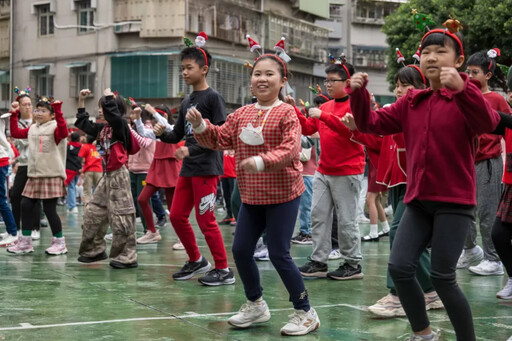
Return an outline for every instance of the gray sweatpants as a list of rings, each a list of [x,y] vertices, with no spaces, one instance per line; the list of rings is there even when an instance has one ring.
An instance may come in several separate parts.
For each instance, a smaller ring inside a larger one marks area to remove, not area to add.
[[[344,176],[327,176],[316,171],[313,182],[313,200],[312,205],[311,220],[313,247],[312,260],[323,263],[327,263],[328,257],[331,251],[331,236],[333,208],[338,216],[338,239],[340,252],[342,256],[341,264],[346,263],[355,266],[360,262],[362,258],[359,226],[356,222],[357,209],[359,196],[363,174]]]
[[[481,161],[475,164],[476,174],[477,200],[476,215],[479,219],[480,232],[482,239],[482,243],[484,254],[484,259],[491,261],[500,261],[499,257],[496,252],[491,236],[492,227],[496,218],[496,214],[501,196],[502,190],[501,183],[503,172],[503,160],[501,156],[496,158]],[[477,232],[475,219],[473,220],[465,242],[464,249],[471,249],[477,245]]]

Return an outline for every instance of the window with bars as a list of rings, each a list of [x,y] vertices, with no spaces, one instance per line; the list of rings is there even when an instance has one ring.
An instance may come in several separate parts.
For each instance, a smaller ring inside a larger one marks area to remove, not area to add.
[[[386,68],[386,48],[365,48],[364,46],[360,46],[353,49],[353,58],[355,67],[365,67],[365,68],[381,70]]]
[[[70,68],[70,85],[69,90],[70,88],[69,96],[77,98],[81,89],[89,89],[93,95],[94,94],[95,86],[95,73],[91,72],[90,64],[86,64],[88,65],[78,67],[74,67]]]
[[[91,27],[94,26],[94,8],[91,7],[91,0],[82,0],[76,2],[77,13],[78,17],[78,25],[80,26],[78,30],[80,34],[81,33],[89,32],[95,30]]]
[[[250,77],[249,70],[243,64],[239,63],[221,60],[214,60],[207,78],[209,85],[219,92],[226,102],[238,106],[247,104],[251,102],[250,85]],[[184,97],[192,92],[192,87],[187,85],[181,77],[181,63],[178,56],[170,56],[168,62],[168,76],[167,81],[168,97]]]
[[[38,24],[39,36],[45,36],[54,34],[54,14],[50,10],[50,4],[43,4],[45,5],[40,5],[36,7],[38,12]]]
[[[49,66],[39,70],[34,70],[30,71],[30,84],[34,84],[33,91],[34,94],[44,96],[52,96],[54,93],[54,85],[53,87],[54,76],[49,73]]]

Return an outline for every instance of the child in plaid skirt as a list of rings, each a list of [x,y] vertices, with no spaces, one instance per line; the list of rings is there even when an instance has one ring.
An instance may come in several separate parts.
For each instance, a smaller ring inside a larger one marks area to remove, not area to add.
[[[62,102],[58,101],[51,103],[45,98],[41,98],[37,104],[34,114],[35,123],[28,128],[20,129],[18,125],[19,103],[15,101],[11,106],[10,128],[12,137],[22,139],[28,139],[29,150],[28,165],[28,179],[23,191],[21,204],[22,218],[22,234],[19,238],[18,244],[8,248],[7,251],[14,254],[20,254],[33,252],[31,237],[32,228],[40,216],[32,214],[38,204],[41,199],[43,203],[43,208],[49,222],[53,236],[50,247],[45,250],[48,255],[58,255],[68,253],[62,231],[62,225],[56,209],[58,198],[65,196],[64,181],[66,177],[65,166],[68,129],[61,110]]]

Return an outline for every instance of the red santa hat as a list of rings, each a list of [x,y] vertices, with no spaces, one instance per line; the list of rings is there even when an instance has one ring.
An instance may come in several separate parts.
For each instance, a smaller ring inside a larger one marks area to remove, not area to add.
[[[201,31],[197,36],[195,40],[195,42],[196,46],[201,47],[203,47],[208,39],[208,38],[207,34],[203,31]]]
[[[285,52],[285,37],[281,37],[281,39],[274,47],[275,51],[279,53]]]
[[[397,59],[397,63],[402,63],[406,60],[405,59],[399,49],[400,48],[396,48]]]
[[[421,45],[419,45],[417,50],[413,56],[414,59],[418,62],[420,62],[421,50]]]
[[[500,56],[501,54],[500,49],[496,48],[493,48],[487,52],[487,56],[492,59],[494,59]]]
[[[249,36],[251,35],[246,35],[246,37],[248,40],[249,45],[251,53],[252,52],[253,52],[257,49],[261,49],[261,45],[260,45],[254,40]]]

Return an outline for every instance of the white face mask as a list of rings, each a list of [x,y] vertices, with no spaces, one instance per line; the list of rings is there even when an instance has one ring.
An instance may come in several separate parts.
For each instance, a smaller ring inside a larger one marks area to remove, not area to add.
[[[243,127],[239,137],[245,144],[254,146],[263,145],[264,143],[264,138],[262,133],[264,125],[269,115],[273,108],[281,104],[283,101],[278,100],[269,108],[263,119],[261,126],[255,127],[250,123],[245,127]],[[258,105],[255,106],[258,108]]]
[[[246,144],[254,146],[260,145],[264,144],[264,140],[263,136],[262,131],[263,126],[257,128],[253,127],[252,123],[248,123],[247,127],[242,127],[242,131],[239,136],[242,141]]]

